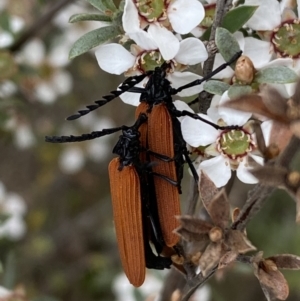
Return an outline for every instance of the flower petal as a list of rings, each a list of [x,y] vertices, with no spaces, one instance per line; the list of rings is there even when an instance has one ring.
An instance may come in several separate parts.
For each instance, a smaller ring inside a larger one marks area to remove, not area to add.
[[[258,7],[254,14],[247,23],[247,27],[248,25],[251,29],[258,30],[272,30],[281,23],[281,19],[280,6],[278,1],[276,0],[263,0],[265,1],[257,0],[246,0],[244,4],[254,6],[258,6]]]
[[[140,93],[126,92],[119,96],[124,103],[129,104],[134,106],[138,106],[140,103],[140,98],[141,94]],[[145,84],[148,80],[148,78],[145,78],[144,80],[139,83],[134,86],[136,87],[145,87]]]
[[[52,83],[45,82],[41,82],[35,87],[34,92],[37,99],[39,101],[43,103],[48,104],[52,103],[56,100],[57,96],[57,92],[56,91],[51,84]]]
[[[188,4],[187,6],[186,0],[179,0],[171,2],[169,6],[167,11],[170,22],[174,31],[180,34],[186,34],[190,32],[194,28],[204,19],[205,13],[203,6],[199,1],[195,0],[189,0]]]
[[[193,113],[194,113],[193,109],[186,103],[185,102],[180,100],[177,100],[173,102],[173,103],[177,110],[182,111],[180,112],[184,111],[187,111]],[[184,116],[183,117],[179,117],[177,118],[181,121],[184,117],[185,118]]]
[[[194,65],[204,61],[208,58],[208,54],[206,48],[203,43],[203,42],[198,39],[194,38],[187,38],[180,42],[180,47],[178,52],[175,57],[176,61],[177,61],[182,64],[187,65]]]
[[[212,77],[215,79],[218,79],[231,78],[234,76],[234,72],[232,68],[228,66],[229,67],[227,67]],[[221,55],[222,54],[217,53],[215,56],[215,58],[213,70],[214,70],[220,66],[221,65],[225,63],[225,61]]]
[[[246,157],[239,165],[236,171],[237,176],[239,179],[241,181],[245,183],[252,184],[254,184],[258,182],[257,178],[252,175],[249,171],[250,169]],[[263,158],[258,156],[249,154],[256,162],[262,165],[263,165]]]
[[[214,123],[218,123],[221,117],[219,114],[219,109],[218,107],[221,97],[220,95],[214,95],[211,102],[209,109],[207,110],[207,114],[211,119]]]
[[[143,30],[139,30],[139,31],[132,33],[128,34],[129,37],[136,42],[137,45],[146,50],[156,50],[158,46],[157,45],[154,40],[149,33]]]
[[[219,105],[223,105],[222,106],[218,108],[218,112],[227,125],[233,125],[242,126],[248,121],[252,114],[253,113],[239,111],[237,110],[227,108],[223,106],[229,99],[228,95],[228,91],[225,91],[222,96],[220,100]]]
[[[209,178],[213,181],[217,188],[221,187],[227,184],[231,176],[231,170],[229,162],[221,155],[201,162],[199,166],[199,169],[204,171]]]
[[[131,0],[127,0],[125,1],[124,12],[122,18],[122,22],[123,28],[126,33],[131,33],[140,30],[140,23],[139,18],[138,11],[133,1]]]
[[[203,146],[205,146],[212,143],[216,140],[219,135],[219,132],[211,126],[199,120],[195,120],[195,119],[188,117],[184,117],[181,123],[181,128],[183,137],[186,142],[190,145],[194,147]],[[210,121],[210,119],[207,115],[201,114],[197,114],[200,116],[205,119]]]
[[[126,71],[134,65],[135,61],[135,57],[122,46],[113,42],[112,44],[108,44],[99,46],[95,53],[98,63],[101,69],[109,73],[119,75]]]
[[[268,121],[264,121],[261,125],[261,127],[263,134],[266,146],[269,146],[270,142],[271,132],[273,125],[273,120],[266,120]]]
[[[270,51],[270,43],[266,41],[259,40],[251,37],[247,37],[246,39],[245,37],[245,42],[244,55],[248,56],[252,61],[256,69],[258,69],[264,67],[270,60],[272,56],[272,54]]]
[[[164,27],[162,27],[158,24],[151,24],[149,27],[148,32],[156,43],[164,59],[167,60],[173,59],[177,53],[179,49],[179,41],[173,33],[168,30]]]
[[[294,66],[294,64],[293,59],[289,58],[277,58],[279,59],[275,59],[271,61],[266,64],[265,65],[263,68],[267,68],[275,66],[285,66],[291,68],[295,67]]]
[[[169,73],[167,76],[168,80],[170,81],[173,88],[178,88],[182,86],[192,82],[196,80],[202,79],[202,77],[194,73],[190,72],[179,72],[175,71],[174,73]],[[195,95],[199,93],[203,90],[203,84],[199,85],[196,85],[190,88],[184,90],[178,93],[179,96],[183,97]]]
[[[27,43],[25,45],[23,49],[21,54],[21,58],[25,60],[25,62],[31,65],[36,66],[40,65],[43,61],[45,58],[46,54],[46,50],[42,40],[35,38],[37,39],[33,39]]]

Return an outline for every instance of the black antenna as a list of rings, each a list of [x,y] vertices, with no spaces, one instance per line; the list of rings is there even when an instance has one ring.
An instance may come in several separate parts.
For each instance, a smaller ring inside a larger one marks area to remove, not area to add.
[[[91,112],[108,103],[119,96],[133,87],[138,83],[142,81],[145,77],[149,75],[149,73],[145,73],[145,74],[127,78],[117,89],[109,92],[112,94],[103,96],[103,99],[94,101],[95,104],[85,106],[88,109],[80,110],[77,113],[65,118],[69,121],[77,119]]]
[[[101,131],[94,131],[88,134],[83,134],[79,136],[72,136],[74,135],[66,136],[46,136],[45,139],[46,142],[55,143],[65,143],[78,142],[95,139],[96,138],[105,136],[127,128],[129,128],[125,126],[120,127],[108,129],[104,129]]]

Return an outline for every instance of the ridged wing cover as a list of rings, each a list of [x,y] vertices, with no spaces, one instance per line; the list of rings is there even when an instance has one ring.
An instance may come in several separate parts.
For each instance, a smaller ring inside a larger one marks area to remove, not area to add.
[[[178,188],[165,180],[155,175],[154,180],[157,200],[159,217],[160,222],[164,239],[167,246],[172,247],[177,243],[179,239],[178,235],[174,234],[173,230],[179,226],[179,221],[174,217],[181,214],[180,207],[180,202]],[[169,112],[167,108],[164,104],[154,106],[151,112],[148,116],[148,145],[150,150],[156,153],[164,155],[170,158],[174,158],[174,150],[173,133],[172,120]],[[156,161],[157,163],[152,168],[154,172],[165,176],[177,182],[176,166],[174,161],[168,162],[164,162],[157,158],[151,155],[151,161]]]
[[[142,219],[141,196],[139,176],[133,166],[126,166],[120,171],[118,170],[120,163],[118,158],[114,158],[109,165],[109,174],[114,221],[119,251],[123,268],[125,273],[131,284],[137,287],[141,286],[143,284],[145,277],[145,270],[146,266],[145,261],[144,243]]]

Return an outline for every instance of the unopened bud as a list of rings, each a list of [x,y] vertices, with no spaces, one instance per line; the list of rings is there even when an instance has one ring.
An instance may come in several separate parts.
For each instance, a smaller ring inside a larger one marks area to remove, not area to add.
[[[217,242],[221,240],[223,235],[223,232],[221,228],[217,227],[213,227],[210,231],[209,233],[209,237],[212,242]]]
[[[263,261],[264,266],[267,271],[277,271],[278,269],[276,265],[272,260],[268,259],[267,259]]]
[[[294,187],[298,187],[300,183],[300,173],[296,171],[295,171],[288,173],[287,179],[289,184]]]
[[[235,76],[237,80],[242,82],[244,84],[248,84],[252,83],[254,77],[255,71],[254,65],[253,64],[249,57],[245,56],[241,56],[237,61],[236,63],[235,70]]]
[[[270,160],[277,157],[279,155],[280,151],[280,150],[277,144],[273,143],[271,143],[267,148],[265,154],[266,158],[269,160]]]

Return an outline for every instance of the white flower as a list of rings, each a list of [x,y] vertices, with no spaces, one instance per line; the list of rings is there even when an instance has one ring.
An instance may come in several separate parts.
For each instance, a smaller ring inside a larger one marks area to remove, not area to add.
[[[150,28],[148,32],[143,31],[132,34],[131,38],[137,43],[131,46],[131,52],[127,51],[124,47],[118,44],[109,44],[100,46],[96,52],[96,57],[101,69],[107,72],[115,74],[121,74],[125,72],[132,75],[137,74],[141,74],[149,70],[153,70],[156,66],[160,66],[164,60],[170,61],[171,66],[177,66],[178,69],[182,65],[193,65],[205,61],[208,56],[205,46],[201,41],[195,38],[188,38],[179,42],[179,49],[175,51],[169,47],[165,47],[164,53],[159,52],[155,35],[152,35]],[[172,83],[172,87],[176,88],[202,77],[190,72],[182,72],[174,71],[167,74],[168,80]],[[138,105],[140,94],[136,93],[123,93],[120,98],[125,102],[134,105]],[[182,96],[188,96],[197,94],[202,90],[202,86],[198,86],[185,90],[178,95]],[[148,77],[137,86],[143,87],[147,81]]]
[[[72,174],[77,172],[81,170],[84,165],[85,161],[84,157],[83,152],[79,147],[72,146],[68,146],[70,147],[65,148],[61,154],[59,160],[59,165],[63,172],[67,173],[68,174]]]
[[[27,210],[26,205],[22,197],[15,193],[6,193],[3,183],[0,182],[0,214],[5,217],[4,221],[1,221],[0,228],[0,237],[4,237],[8,239],[15,240],[19,240],[25,235],[26,231],[26,225],[23,219],[23,217]]]
[[[122,19],[123,23],[123,27],[126,33],[131,33],[139,31],[142,27],[143,30],[149,24],[149,29],[154,26],[159,30],[170,24],[172,28],[176,33],[183,34],[187,34],[203,20],[204,16],[204,9],[202,4],[196,0],[189,0],[188,6],[185,0],[161,1],[152,2],[127,0],[125,2],[124,13]],[[160,33],[164,38],[168,37],[163,35],[167,32],[161,30]],[[153,2],[157,6],[151,5]],[[165,39],[165,43],[169,42]]]
[[[27,149],[35,145],[36,141],[35,137],[30,126],[27,122],[25,122],[16,116],[12,115],[10,119],[5,123],[5,129],[6,129],[13,132],[14,138],[14,142],[17,147],[21,149]]]
[[[189,0],[188,6],[184,0],[164,1],[158,2],[155,6],[151,7],[154,2],[148,1],[149,2],[137,1],[136,3],[132,0],[126,0],[122,19],[123,23],[123,27],[127,35],[139,45],[143,45],[136,41],[136,33],[145,33],[144,28],[149,25],[147,31],[151,36],[156,47],[151,49],[158,49],[165,60],[173,59],[180,48],[179,41],[171,31],[167,29],[167,28],[170,23],[174,31],[180,34],[187,34],[197,25],[201,22],[204,16],[204,9],[201,3],[196,0]]]
[[[13,82],[9,80],[2,80],[0,84],[0,98],[7,98],[13,95],[17,90],[17,85]]]
[[[249,183],[256,183],[257,179],[248,172],[248,156],[250,156],[262,165],[264,159],[252,153],[256,149],[255,138],[251,133],[247,124],[248,119],[251,117],[251,113],[246,113],[222,107],[217,108],[212,108],[208,110],[208,115],[198,114],[202,118],[216,124],[221,121],[228,126],[236,126],[236,128],[229,130],[220,130],[213,127],[202,121],[186,117],[182,120],[181,125],[182,133],[184,138],[187,143],[194,147],[205,146],[205,154],[213,157],[203,161],[199,164],[198,169],[199,174],[202,169],[217,187],[222,187],[227,183],[231,176],[231,171],[236,169],[237,176],[242,182]],[[225,92],[219,102],[223,104],[228,99],[227,92]]]

